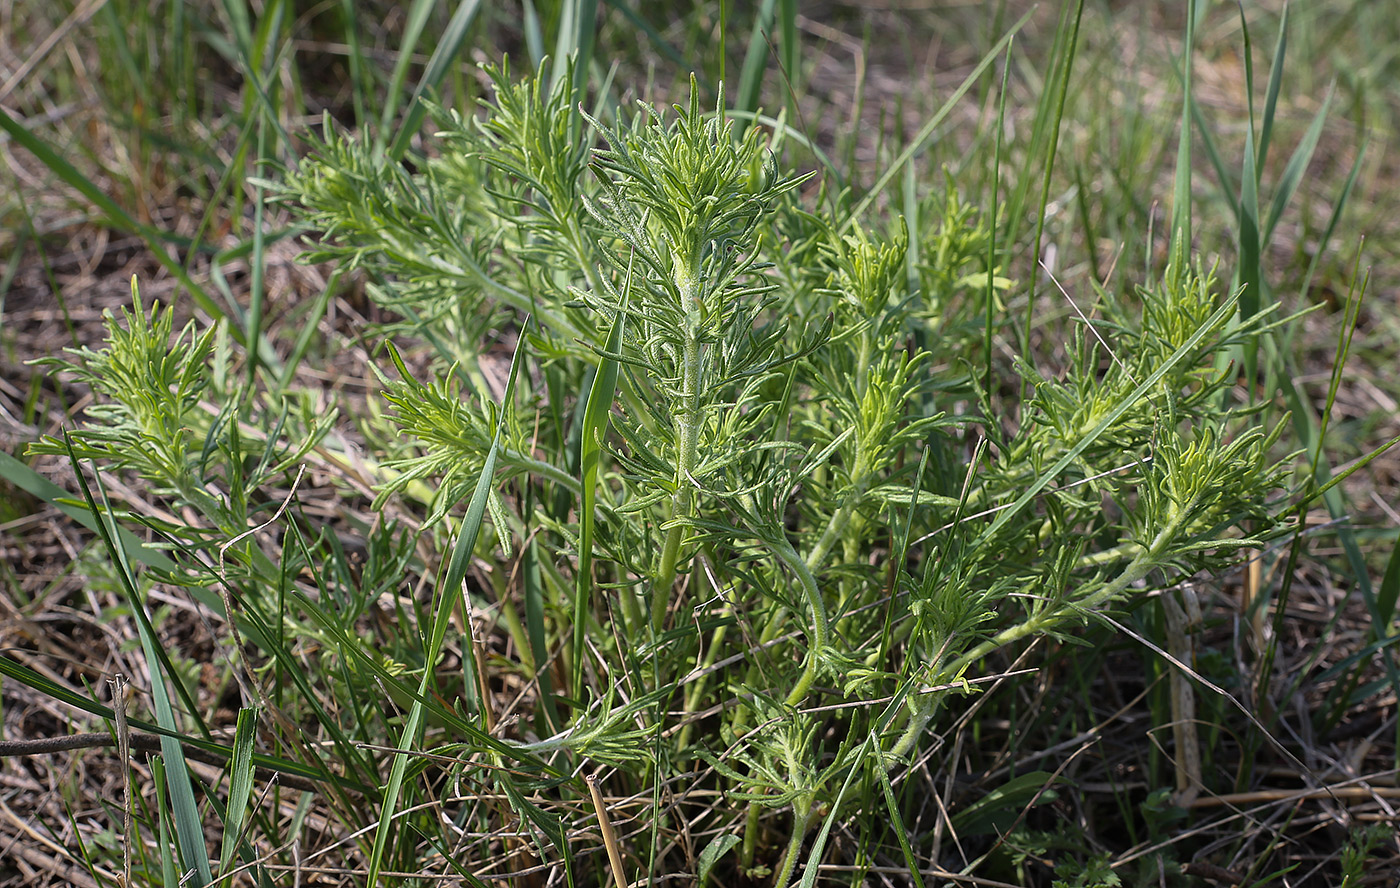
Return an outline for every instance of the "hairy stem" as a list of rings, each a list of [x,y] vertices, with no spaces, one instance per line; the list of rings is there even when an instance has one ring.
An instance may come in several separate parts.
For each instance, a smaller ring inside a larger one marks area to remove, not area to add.
[[[676,490],[672,500],[670,520],[677,521],[689,517],[693,507],[692,473],[696,464],[702,419],[700,387],[701,383],[702,347],[700,340],[701,320],[698,309],[698,278],[693,270],[687,268],[677,273],[676,281],[686,313],[686,325],[683,354],[681,403],[675,409],[677,452]],[[684,531],[684,525],[674,524],[667,532],[652,598],[652,629],[658,634],[663,630],[672,590],[676,579],[681,541]]]
[[[801,807],[805,810],[798,811],[798,805],[794,803],[793,822],[793,827],[783,859],[780,871],[773,884],[779,888],[785,888],[790,882],[806,833],[810,827],[811,819],[811,805],[810,800]]]

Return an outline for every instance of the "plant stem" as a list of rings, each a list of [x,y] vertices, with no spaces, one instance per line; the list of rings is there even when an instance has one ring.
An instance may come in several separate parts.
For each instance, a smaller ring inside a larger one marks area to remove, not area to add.
[[[702,346],[700,341],[701,319],[698,309],[698,277],[693,269],[685,268],[677,272],[676,281],[682,304],[686,309],[686,324],[683,355],[681,403],[675,410],[677,453],[676,490],[673,497],[670,519],[676,521],[690,516],[693,500],[691,475],[697,460],[701,422],[700,381]],[[663,549],[652,601],[652,630],[658,634],[663,630],[672,590],[675,583],[683,525],[675,523],[668,531]]]
[[[810,800],[802,807],[806,809],[799,812],[798,805],[794,803],[793,820],[793,827],[780,871],[773,884],[779,888],[785,888],[790,882],[802,844],[811,821],[811,804]]]
[[[740,857],[741,867],[746,870],[752,867],[756,851],[759,828],[760,806],[755,802],[750,802],[746,814],[746,818]]]
[[[860,500],[864,493],[864,483],[859,483],[847,493],[837,511],[833,514],[821,536],[810,552],[805,562],[806,569],[810,572],[820,570],[837,542],[841,540]]]
[[[820,658],[830,644],[830,628],[823,599],[814,575],[780,530],[779,538],[770,542],[773,551],[796,575],[808,602],[812,619],[811,643],[803,672],[785,701],[786,705],[796,707],[805,697],[815,677]]]

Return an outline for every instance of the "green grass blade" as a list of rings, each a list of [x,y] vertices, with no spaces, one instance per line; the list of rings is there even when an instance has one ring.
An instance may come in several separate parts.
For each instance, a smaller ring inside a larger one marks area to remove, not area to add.
[[[557,712],[551,671],[548,667],[549,655],[546,627],[546,611],[544,583],[540,566],[537,539],[531,538],[525,547],[522,556],[521,574],[525,612],[526,629],[529,642],[529,665],[538,684],[545,737],[559,732],[563,727]]]
[[[1008,45],[1014,36],[1029,20],[1034,10],[1021,17],[980,60],[978,64],[938,110],[929,119],[901,153],[888,167],[874,185],[855,206],[839,228],[837,234],[844,234],[854,225],[895,177],[901,173],[904,166],[926,149],[935,131],[957,104]]]
[[[1257,136],[1257,126],[1255,117],[1254,98],[1254,74],[1252,50],[1252,42],[1244,7],[1240,4],[1239,11],[1241,21],[1242,51],[1245,81],[1244,90],[1245,105],[1248,117],[1247,135]],[[1262,164],[1263,155],[1258,157]]]
[[[0,675],[22,684],[51,699],[82,712],[110,721],[115,718],[114,710],[100,702],[78,694],[6,655],[0,654]],[[216,742],[207,741],[167,730],[159,725],[128,717],[127,722],[132,729],[153,734],[170,736],[187,745],[231,759],[233,754],[230,748]],[[323,772],[308,768],[297,763],[263,754],[254,754],[253,762],[258,768],[324,782],[326,776]],[[364,792],[364,785],[351,781],[341,781],[348,787]]]
[[[68,492],[7,453],[0,452],[0,478],[53,506],[92,532],[99,532],[101,522],[87,509],[77,504]],[[163,570],[174,570],[176,565],[163,551],[151,548],[124,527],[117,526],[115,539],[120,545],[127,558]]]
[[[167,788],[175,821],[175,835],[187,879],[185,884],[206,885],[214,878],[210,867],[209,850],[204,844],[204,827],[200,820],[185,754],[178,737],[182,737],[165,683],[167,674],[180,693],[187,710],[198,721],[207,738],[210,730],[197,718],[198,710],[179,678],[151,623],[124,550],[116,544],[116,523],[111,516],[111,506],[99,507],[87,485],[70,437],[63,437],[90,511],[98,521],[98,528],[132,608],[150,682],[151,707],[155,710],[155,720],[164,730],[161,734],[161,752],[167,763]],[[106,495],[101,486],[101,476],[94,465],[94,472],[105,505]]]
[[[881,637],[878,662],[886,662],[893,643],[893,631],[899,598],[899,579],[905,568],[915,515],[918,511],[919,498],[923,489],[931,448],[927,443],[922,449],[919,464],[910,493],[910,506],[900,533],[893,548],[887,591],[888,598]]]
[[[1394,437],[1335,476],[1322,448],[1350,350],[1363,295],[1369,282],[1369,275],[1357,287],[1355,271],[1340,329],[1327,396],[1320,419],[1315,418],[1312,402],[1299,391],[1290,374],[1280,376],[1284,395],[1292,410],[1292,417],[1297,436],[1310,455],[1309,487],[1297,506],[1300,526],[1308,505],[1321,498],[1337,526],[1336,532],[1358,590],[1370,616],[1375,637],[1383,639],[1390,630],[1390,618],[1384,616],[1380,598],[1371,581],[1370,570],[1355,534],[1346,521],[1348,509],[1336,485],[1400,442],[1400,436]],[[1302,535],[1295,538],[1283,576],[1284,580],[1274,605],[1274,629],[1261,659],[1259,675],[1270,676],[1280,633],[1285,631],[1289,593],[1302,546]],[[1400,668],[1389,645],[1379,648],[1386,681],[1392,690],[1400,689]],[[1267,701],[1269,683],[1261,681],[1258,696],[1261,701]],[[1374,668],[1374,661],[1367,661],[1364,668]]]
[[[157,635],[151,623],[124,550],[116,544],[116,526],[95,466],[94,473],[103,502],[99,507],[84,477],[70,437],[65,434],[64,441],[78,482],[91,515],[96,519],[97,531],[116,568],[116,573],[143,638],[155,639]],[[199,710],[165,652],[160,646],[156,645],[153,651],[155,661],[160,668],[152,667],[153,682],[164,690],[162,682],[154,680],[163,674],[173,682],[189,716],[195,721],[205,739],[212,739],[212,734],[199,715]],[[162,727],[169,731],[177,731],[172,725],[159,721]]]
[[[597,19],[597,0],[564,0],[561,10],[554,57],[555,61],[551,84],[551,90],[557,87],[564,74],[569,71],[573,73],[571,86],[574,108],[584,99],[584,89],[592,63]]]
[[[532,0],[524,0],[522,28],[524,34],[531,70],[538,71],[544,63],[546,56],[544,45],[543,30],[539,14]]]
[[[157,816],[159,827],[162,883],[165,888],[184,888],[177,864],[171,853],[172,841],[169,810],[170,806],[167,787],[167,771],[163,754],[151,757],[152,776],[156,791]]]
[[[343,29],[345,43],[347,47],[347,64],[351,87],[352,105],[356,127],[361,128],[369,121],[365,91],[366,85],[370,82],[368,78],[369,68],[360,39],[360,30],[356,25],[360,18],[356,14],[354,0],[340,0],[340,22]]]
[[[988,230],[988,248],[986,264],[987,282],[984,300],[983,360],[984,364],[983,387],[985,391],[992,391],[993,359],[993,332],[995,328],[996,302],[995,282],[997,263],[997,237],[999,229],[999,208],[1002,163],[1005,149],[1005,121],[1010,67],[1013,43],[1008,41],[1003,67],[1003,73],[998,101],[997,134],[994,151],[992,179],[990,187],[990,210]],[[1090,248],[1092,254],[1093,248],[1092,242]]]
[[[620,367],[617,358],[602,356],[589,393],[579,440],[580,453],[581,489],[579,558],[573,607],[573,673],[570,693],[582,700],[583,676],[586,648],[584,643],[589,617],[589,600],[593,589],[592,570],[592,549],[594,541],[596,492],[602,440],[607,433]],[[607,355],[620,355],[625,329],[628,296],[625,291],[620,310],[616,313],[606,344]],[[640,624],[636,606],[629,591],[623,590],[622,597],[628,630],[634,632]],[[654,594],[666,594],[667,590],[654,590]]]
[[[1242,320],[1247,320],[1258,313],[1261,300],[1261,256],[1263,245],[1259,226],[1258,179],[1255,163],[1255,146],[1252,132],[1246,132],[1243,169],[1241,177],[1241,190],[1239,200],[1237,246],[1239,258],[1238,272],[1240,315]],[[1254,381],[1257,358],[1257,339],[1251,337],[1244,345],[1245,366],[1244,371],[1247,380]]]
[[[418,129],[427,110],[422,100],[435,92],[453,64],[471,26],[481,7],[481,0],[464,0],[457,7],[443,34],[438,37],[438,41],[422,75],[415,88],[407,108],[407,112],[387,153],[389,160],[396,161],[402,158]],[[384,132],[388,129],[387,119],[383,119],[381,125]]]
[[[977,835],[1000,833],[1009,828],[1018,815],[1018,811],[1033,803],[1045,793],[1045,789],[1057,781],[1056,775],[1045,771],[1032,771],[1009,779],[1006,783],[987,793],[953,817],[953,825],[959,835]]]
[[[840,165],[833,161],[818,144],[808,139],[806,135],[785,120],[767,115],[746,111],[728,110],[725,117],[762,124],[770,128],[785,141],[793,142],[810,152],[815,160],[823,167],[824,173],[829,179],[834,190],[844,189],[846,176]]]
[[[652,48],[659,54],[673,64],[678,70],[691,71],[699,60],[686,58],[659,30],[630,7],[626,0],[606,0],[608,6],[622,15],[633,29],[646,36]],[[707,93],[714,95],[716,88],[714,82],[708,79],[703,72],[694,71],[697,80]],[[719,57],[723,65],[723,52]]]
[[[249,286],[249,307],[246,317],[245,342],[254,344],[246,351],[247,369],[246,390],[250,398],[256,390],[257,376],[260,363],[261,345],[264,339],[262,330],[265,299],[264,276],[266,267],[264,230],[265,190],[262,183],[254,184],[252,236],[252,251],[249,262],[250,277]],[[260,114],[257,123],[256,151],[258,167],[273,161],[268,144],[266,117]]]
[[[1252,45],[1245,10],[1241,4],[1240,10],[1245,76],[1245,96],[1249,119],[1245,134],[1245,145],[1237,215],[1238,225],[1236,243],[1238,256],[1237,281],[1240,288],[1240,315],[1242,320],[1248,320],[1258,313],[1261,300],[1262,271],[1260,266],[1263,244],[1259,222],[1259,168],[1264,156],[1256,153]],[[1244,344],[1244,371],[1246,380],[1256,380],[1257,340],[1252,338]]]
[[[835,824],[842,800],[861,768],[851,766],[841,787],[831,805],[829,812],[812,844],[801,882],[801,888],[814,888],[819,873],[822,856],[832,828]],[[871,734],[856,752],[854,759],[859,762],[873,748],[876,741],[876,734]],[[788,852],[795,855],[798,849],[794,847]],[[881,767],[878,762],[875,767]]]
[[[301,320],[298,326],[298,333],[286,360],[282,365],[277,381],[278,388],[285,390],[291,383],[293,375],[308,353],[313,342],[320,332],[320,322],[325,316],[343,273],[342,268],[337,268],[331,274],[324,287]]]
[[[892,786],[885,768],[876,766],[875,770],[879,779],[883,796],[890,819],[890,824],[899,843],[910,877],[917,888],[924,888],[924,883],[919,870],[919,863],[909,841],[909,832],[905,827],[894,795]]]
[[[94,183],[84,176],[57,151],[29,131],[24,125],[0,108],[0,127],[17,143],[32,154],[64,183],[75,190],[96,207],[113,227],[136,233],[145,241],[151,255],[155,259],[185,287],[200,309],[215,318],[228,315],[164,248],[169,239],[160,231],[135,219]],[[241,330],[233,335],[244,345]]]
[[[256,742],[256,710],[245,707],[239,710],[236,723],[228,796],[218,872],[222,875],[228,872],[239,844],[247,817],[247,810],[253,784],[252,756]]]
[[[1271,140],[1277,104],[1283,77],[1284,61],[1286,56],[1289,12],[1289,3],[1285,0],[1280,17],[1279,31],[1275,47],[1261,123],[1258,136],[1258,155],[1261,166],[1267,158]],[[1253,95],[1251,88],[1249,95]],[[1243,20],[1243,8],[1241,10]]]
[[[784,92],[790,116],[799,119],[800,110],[797,103],[800,87],[800,47],[796,22],[797,14],[797,0],[780,0],[778,12],[778,22],[781,34],[779,45],[780,62],[786,86]]]
[[[1394,618],[1397,599],[1400,599],[1400,540],[1392,546],[1386,569],[1377,592],[1377,613],[1383,624],[1375,627],[1375,633],[1382,638],[1389,634],[1391,622]]]
[[[376,682],[385,688],[392,699],[409,701],[409,705],[421,705],[436,719],[480,748],[519,762],[532,769],[558,776],[558,769],[534,755],[528,747],[516,746],[500,740],[483,731],[478,725],[460,716],[450,708],[441,704],[430,691],[420,691],[418,685],[407,684],[401,676],[391,671],[377,655],[367,652],[357,637],[352,637],[327,614],[314,612],[314,603],[300,592],[292,591],[287,600],[306,610],[336,646],[374,678]],[[315,776],[323,781],[326,777],[318,772]]]
[[[65,434],[65,441],[73,467],[93,515],[99,519],[100,534],[114,563],[115,572],[128,597],[137,626],[150,680],[150,695],[157,722],[167,733],[162,733],[160,742],[167,765],[167,783],[177,840],[187,884],[193,884],[198,888],[212,881],[212,871],[197,805],[195,801],[188,767],[180,741],[176,737],[181,736],[165,682],[166,675],[175,685],[189,714],[196,719],[207,738],[210,732],[197,717],[198,711],[158,640],[158,636],[150,622],[123,549],[116,544],[115,526],[95,465],[94,471],[99,491],[103,493],[104,508],[99,507],[88,488],[70,438]]]
[[[405,91],[409,69],[419,41],[436,4],[431,0],[414,0],[408,11],[402,39],[397,49],[397,54],[384,96],[375,138],[374,156],[379,157],[385,154],[387,134],[391,131],[392,122],[397,114]]]
[[[415,746],[424,721],[424,699],[429,692],[434,666],[441,652],[451,617],[461,599],[461,588],[484,517],[494,478],[494,473],[502,435],[501,430],[507,416],[524,351],[525,334],[529,321],[527,317],[522,329],[512,361],[493,440],[461,526],[456,544],[447,568],[439,576],[432,626],[424,661],[424,669],[417,696],[410,710],[398,747],[401,754],[395,755],[384,795],[368,867],[367,885],[376,885],[409,759],[405,754]]]
[[[1048,60],[1032,116],[1031,132],[1021,166],[1014,178],[1015,185],[1008,201],[1008,230],[1005,239],[1007,243],[1017,243],[1020,236],[1020,225],[1023,220],[1023,212],[1037,178],[1033,167],[1045,154],[1050,135],[1050,123],[1053,118],[1058,77],[1062,69],[1061,62],[1066,53],[1070,33],[1069,20],[1071,4],[1062,0],[1057,25],[1054,29],[1052,42],[1046,54]]]
[[[233,0],[224,0],[220,4],[227,19],[232,28],[235,49],[246,58],[251,56],[253,41],[253,26],[248,14],[249,5]]]
[[[1299,186],[1318,145],[1327,116],[1335,94],[1335,84],[1329,87],[1327,95],[1311,122],[1307,131],[1291,156],[1277,184],[1267,220],[1263,228],[1263,238],[1265,245],[1269,242],[1275,228],[1285,209]]]
[[[738,90],[734,93],[734,110],[753,113],[758,112],[762,82],[769,50],[767,38],[774,22],[776,0],[764,0],[756,13],[754,24],[749,39],[743,64],[741,68]]]
[[[1195,103],[1192,84],[1192,75],[1196,20],[1196,3],[1187,2],[1186,35],[1182,53],[1182,65],[1183,107],[1174,182],[1169,255],[1173,257],[1184,256],[1189,252],[1191,243],[1191,189],[1192,171],[1191,152],[1193,109]]]
[[[1322,257],[1327,254],[1329,244],[1350,198],[1362,167],[1370,142],[1369,135],[1362,141],[1343,187],[1334,203],[1333,208],[1308,267],[1303,284],[1299,291],[1299,304],[1305,306],[1309,304],[1312,282]]]
[[[1055,163],[1068,88],[1078,45],[1078,38],[1084,4],[1083,0],[1077,0],[1069,35],[1064,47],[1063,57],[1058,66],[1054,83],[1055,98],[1052,119],[1046,137],[1045,158],[1041,191],[1032,246],[1034,260],[1031,264],[1029,285],[1027,290],[1028,298],[1034,303],[1040,269],[1041,246]],[[1032,326],[1036,315],[1034,311],[1027,311],[1023,342],[1030,343]],[[994,290],[994,275],[989,271],[988,291]]]

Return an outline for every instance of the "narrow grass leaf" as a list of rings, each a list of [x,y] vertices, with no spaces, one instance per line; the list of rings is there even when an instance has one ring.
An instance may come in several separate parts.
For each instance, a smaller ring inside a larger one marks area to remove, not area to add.
[[[360,29],[356,26],[360,19],[356,12],[354,0],[340,0],[339,11],[347,51],[346,55],[355,125],[355,129],[361,129],[368,122],[367,99],[373,100],[373,96],[366,97],[366,85],[370,82],[367,76],[369,68],[360,39]]]
[[[238,713],[233,744],[233,758],[231,764],[228,798],[220,856],[219,873],[223,875],[228,873],[241,838],[253,785],[252,757],[256,741],[256,710],[244,706]]]
[[[249,285],[249,307],[246,317],[245,342],[255,344],[247,349],[247,391],[250,397],[256,391],[257,375],[260,364],[263,319],[265,298],[264,275],[266,266],[264,228],[265,202],[265,190],[263,185],[259,182],[254,184],[252,236],[252,252],[249,263],[250,276]],[[270,153],[266,121],[268,117],[261,115],[257,119],[256,160],[259,169],[274,159]]]
[[[506,743],[481,730],[479,726],[461,717],[450,708],[440,704],[429,691],[420,691],[418,686],[405,683],[402,676],[395,674],[375,655],[366,651],[358,639],[350,637],[342,626],[322,612],[316,613],[314,603],[297,590],[290,590],[287,599],[300,608],[304,608],[336,647],[372,675],[377,683],[385,688],[390,698],[404,701],[409,706],[422,706],[438,721],[462,735],[477,747],[517,761],[531,768],[559,776],[559,770],[531,754],[528,749]]]
[[[99,507],[83,474],[70,437],[65,433],[64,442],[78,482],[91,515],[96,519],[97,531],[114,563],[118,580],[126,596],[143,639],[151,639],[153,647],[148,650],[157,665],[152,666],[153,685],[165,693],[164,683],[158,679],[163,674],[168,676],[175,686],[188,715],[193,719],[206,739],[212,739],[212,734],[200,716],[198,708],[178,674],[164,649],[153,642],[158,636],[153,627],[123,549],[116,545],[115,521],[111,516],[111,508],[101,484],[100,476],[94,465],[94,475],[104,502]],[[173,725],[173,717],[169,723],[158,719],[159,723],[174,736],[181,736]]]
[[[1328,246],[1351,196],[1371,140],[1367,135],[1362,140],[1347,178],[1333,205],[1332,210],[1308,267],[1303,284],[1299,291],[1299,304],[1305,306],[1309,304],[1312,282],[1322,258],[1328,251]]]
[[[74,189],[98,209],[113,227],[136,233],[144,240],[152,256],[185,287],[200,309],[213,317],[221,317],[227,314],[165,249],[169,237],[152,226],[139,222],[94,183],[84,176],[58,152],[29,131],[24,125],[0,108],[0,128],[34,156],[63,182]],[[244,344],[240,330],[235,335],[240,344]]]
[[[1192,173],[1191,150],[1193,111],[1195,104],[1192,82],[1193,59],[1196,19],[1196,3],[1187,2],[1186,33],[1181,62],[1183,97],[1183,105],[1174,178],[1173,203],[1171,222],[1172,229],[1169,235],[1169,256],[1185,255],[1189,252],[1191,243],[1191,189]]]
[[[157,722],[167,733],[162,732],[160,742],[167,764],[167,784],[182,863],[187,876],[185,884],[198,888],[212,881],[212,870],[182,746],[176,736],[181,736],[165,683],[165,675],[175,684],[189,713],[194,716],[208,738],[208,730],[198,718],[195,705],[173,667],[151,624],[122,548],[116,544],[115,524],[95,465],[94,472],[105,505],[100,509],[88,488],[70,438],[66,434],[64,440],[75,472],[94,517],[99,518],[99,530],[121,584],[126,591],[132,612],[135,616],[150,680],[150,695]]]
[[[573,606],[573,671],[571,691],[576,698],[582,697],[584,663],[586,659],[585,637],[589,614],[588,607],[592,589],[592,550],[594,541],[596,489],[602,439],[607,433],[620,365],[614,356],[621,353],[628,307],[628,293],[624,292],[621,308],[616,314],[589,393],[579,439],[581,482],[581,499],[579,557]],[[634,613],[627,616],[630,631],[636,631],[638,615]],[[631,602],[631,591],[622,590],[623,602]],[[654,590],[654,594],[666,594],[667,590]]]
[[[762,124],[770,128],[784,140],[790,140],[812,154],[813,158],[822,166],[825,175],[830,179],[832,189],[839,191],[845,187],[845,174],[840,166],[830,158],[821,147],[781,117],[775,117],[750,111],[728,110],[725,116],[745,121]]]
[[[699,59],[688,59],[654,26],[640,15],[624,0],[606,0],[608,6],[622,15],[634,30],[646,36],[652,48],[669,61],[679,70],[692,71],[698,63]],[[713,96],[716,89],[714,82],[710,80],[700,71],[694,71],[694,75],[701,86]]]
[[[763,76],[769,51],[767,35],[771,30],[774,20],[776,0],[765,0],[757,10],[740,73],[739,86],[735,96],[735,111],[755,113],[758,109]]]
[[[1045,156],[1050,134],[1050,124],[1054,117],[1056,87],[1062,68],[1061,62],[1065,56],[1070,33],[1071,0],[1063,0],[1050,46],[1044,57],[1048,59],[1032,115],[1029,140],[1022,156],[1022,164],[1013,179],[1015,184],[1009,197],[1008,228],[1005,240],[1009,243],[1019,242],[1021,224],[1024,217],[1024,209],[1036,181],[1034,165]]]
[[[423,100],[436,90],[452,66],[471,26],[481,6],[480,0],[464,0],[458,6],[443,33],[437,37],[437,43],[420,79],[415,87],[407,108],[407,112],[387,153],[388,158],[393,162],[402,158],[418,129],[427,110]],[[384,131],[388,128],[387,119],[382,124]]]
[[[584,97],[584,88],[591,69],[597,18],[597,0],[563,0],[559,17],[559,28],[556,40],[555,61],[551,90],[556,88],[566,72],[572,71],[572,81],[570,87],[572,94],[572,106],[576,108]]]
[[[544,584],[539,562],[538,541],[532,537],[523,547],[521,571],[527,636],[529,640],[530,666],[539,688],[542,716],[549,736],[558,732],[563,728],[557,712],[551,671],[547,665],[550,659],[546,629]]]
[[[284,390],[290,385],[293,375],[309,351],[312,344],[320,333],[320,322],[325,316],[332,298],[336,292],[344,269],[336,268],[331,274],[325,285],[305,314],[301,316],[298,333],[286,360],[282,365],[277,381],[278,388]]]
[[[436,605],[418,693],[407,718],[385,790],[368,867],[367,885],[375,885],[380,872],[408,761],[407,753],[417,743],[424,719],[424,700],[429,692],[434,666],[440,654],[452,615],[461,599],[461,588],[485,514],[492,486],[502,433],[502,427],[506,421],[522,359],[529,321],[528,316],[521,327],[521,334],[514,353],[493,439],[463,520],[448,567],[439,576]]]
[[[829,812],[812,844],[801,882],[801,888],[814,888],[820,869],[820,865],[826,844],[841,807],[841,803],[860,769],[852,766],[848,771],[845,780],[832,803]],[[854,756],[856,761],[860,761],[869,751],[876,736],[873,734],[868,737]]]
[[[532,70],[539,70],[543,64],[546,56],[544,45],[543,30],[539,14],[532,0],[524,0],[523,4],[522,27]]]
[[[385,140],[391,128],[391,124],[399,109],[405,90],[409,68],[416,51],[418,42],[436,5],[432,0],[414,0],[407,13],[402,38],[397,49],[397,56],[386,88],[375,138],[375,157],[384,156],[386,144]]]
[[[790,116],[801,114],[797,102],[801,74],[800,65],[800,50],[796,20],[797,16],[797,0],[780,0],[778,15],[778,22],[781,33],[779,44],[779,56],[786,86],[784,92]]]
[[[1246,131],[1244,159],[1239,200],[1237,247],[1239,259],[1237,274],[1240,291],[1239,302],[1241,320],[1248,320],[1258,313],[1260,302],[1261,271],[1260,266],[1262,247],[1259,223],[1258,184],[1253,133]],[[1251,337],[1244,343],[1245,371],[1246,380],[1255,380],[1258,342],[1257,337]]]
[[[930,456],[931,446],[925,445],[922,449],[919,465],[910,492],[909,510],[906,514],[904,523],[894,548],[888,585],[886,590],[888,598],[881,637],[881,644],[877,662],[886,662],[893,642],[896,605],[899,599],[899,579],[906,564],[914,517],[916,513]]]
[[[999,229],[999,206],[1005,133],[1005,121],[1012,50],[1015,41],[1009,41],[1007,46],[998,101],[998,113],[992,177],[990,188],[990,211],[988,229],[988,249],[986,262],[987,284],[984,298],[983,363],[983,389],[992,392],[993,365],[992,361],[996,308],[997,237]],[[1094,247],[1090,241],[1090,250],[1092,255]]]
[[[1034,771],[1012,778],[1001,786],[987,793],[952,818],[952,825],[956,834],[964,836],[979,835],[1003,831],[1009,828],[1021,809],[1038,798],[1047,801],[1044,790],[1046,786],[1058,780],[1052,772]]]
[[[1394,617],[1397,600],[1400,596],[1400,539],[1392,547],[1386,569],[1377,592],[1377,612],[1383,624],[1375,627],[1376,634],[1383,638],[1389,635],[1392,621]]]
[[[0,478],[53,506],[91,531],[98,532],[101,524],[91,511],[79,505],[68,492],[7,453],[0,452]],[[162,551],[150,547],[126,528],[118,526],[116,530],[116,538],[127,558],[163,570],[175,570],[176,564]]]
[[[894,795],[892,786],[885,768],[876,766],[875,770],[879,779],[890,822],[902,851],[909,874],[916,888],[925,888],[919,869],[919,862],[909,842],[909,833],[899,812],[899,807]]]
[[[159,826],[160,845],[159,845],[162,882],[164,888],[183,888],[184,883],[180,876],[180,869],[175,859],[174,844],[172,840],[170,820],[170,807],[167,786],[165,761],[163,755],[153,755],[150,760],[153,782],[156,792],[156,815]]]
[[[1275,47],[1258,138],[1258,154],[1261,166],[1267,158],[1271,140],[1277,104],[1283,77],[1284,61],[1286,56],[1289,14],[1289,3],[1285,0],[1280,16],[1279,31]],[[1244,11],[1241,5],[1241,16],[1244,20]],[[1250,94],[1252,98],[1252,88]]]
[[[1021,17],[980,60],[978,64],[967,76],[958,87],[924,125],[901,153],[888,167],[872,187],[853,208],[838,230],[837,234],[844,234],[854,225],[895,177],[901,173],[903,166],[926,149],[933,134],[961,99],[1009,44],[1014,36],[1029,20],[1035,10],[1031,10]]]
[[[6,655],[0,654],[0,675],[26,686],[47,697],[85,713],[110,721],[115,718],[114,710],[100,702],[76,693],[69,688],[55,682]],[[160,725],[129,717],[126,724],[133,730],[171,737],[186,745],[219,755],[226,759],[232,759],[233,753],[230,747],[167,729]],[[297,763],[263,754],[254,754],[253,763],[258,768],[324,782],[327,778],[325,773]],[[338,781],[348,788],[363,792],[366,785],[353,781]]]
[[[1042,184],[1032,247],[1034,260],[1031,264],[1028,298],[1034,302],[1041,263],[1040,259],[1046,214],[1050,199],[1050,192],[1064,111],[1073,64],[1077,53],[1078,39],[1084,4],[1083,0],[1078,0],[1069,33],[1055,78],[1053,116],[1045,137],[1045,155]],[[1032,325],[1036,316],[1034,311],[1027,311],[1023,342],[1031,342]],[[995,275],[989,270],[988,290],[993,290]]]
[[[459,850],[448,846],[435,836],[425,836],[426,841],[433,847],[441,861],[452,870],[467,888],[493,888],[488,883],[484,882],[469,871],[456,858],[461,855]]]
[[[1190,106],[1191,119],[1195,127],[1194,135],[1198,138],[1215,175],[1222,198],[1220,203],[1230,211],[1232,223],[1238,224],[1239,207],[1234,186],[1234,176],[1227,168],[1222,154],[1209,125],[1198,103],[1191,101]]]
[[[1274,195],[1263,231],[1264,242],[1268,243],[1277,224],[1301,182],[1316,150],[1335,94],[1335,84],[1329,86],[1327,95],[1311,121],[1308,129],[1291,156],[1275,188]]]

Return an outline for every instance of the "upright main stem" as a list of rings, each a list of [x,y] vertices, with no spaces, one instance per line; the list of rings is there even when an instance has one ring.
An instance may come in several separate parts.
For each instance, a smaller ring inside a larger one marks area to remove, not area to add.
[[[672,499],[670,520],[674,522],[689,517],[694,506],[691,476],[696,464],[702,420],[700,398],[702,348],[700,340],[701,324],[698,301],[698,277],[692,269],[687,268],[678,272],[676,281],[683,305],[686,310],[680,404],[673,406],[676,428],[677,456],[676,489]],[[658,634],[663,631],[671,593],[677,574],[681,540],[684,533],[684,525],[677,523],[668,530],[663,548],[652,599],[651,620],[653,630]]]

